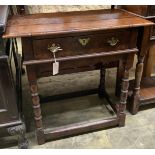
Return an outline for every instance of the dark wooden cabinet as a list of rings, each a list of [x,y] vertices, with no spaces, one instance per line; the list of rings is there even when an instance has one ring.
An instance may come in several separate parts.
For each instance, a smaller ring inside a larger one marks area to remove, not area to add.
[[[16,90],[12,77],[13,78],[10,71],[10,65],[9,67],[8,57],[6,56],[1,56],[0,59],[0,124],[7,123],[15,121],[19,119],[18,112],[17,103],[16,94],[15,90]]]
[[[16,40],[5,39],[2,39],[2,34],[4,33],[9,9],[8,6],[0,6],[0,34],[1,32],[0,41],[0,137],[7,135],[7,134],[12,135],[19,135],[18,144],[19,142],[19,148],[27,148],[27,141],[25,137],[25,126],[22,117],[21,109],[22,109],[21,105],[22,101],[21,94],[21,75],[20,71],[21,61],[20,55],[16,52],[17,49],[16,44]]]
[[[152,29],[149,34],[150,38],[149,42],[148,51],[145,57],[143,73],[143,78],[141,79],[140,92],[140,96],[138,100],[132,100],[132,105],[130,108],[131,112],[135,115],[138,111],[140,106],[149,104],[155,102],[155,77],[153,76],[151,76],[152,69],[155,61],[155,54],[153,50],[149,50],[155,45],[155,26],[153,26]],[[155,23],[155,6],[151,5],[140,5],[138,6],[127,5],[123,6],[118,6],[118,7],[126,10],[133,13],[138,16],[140,16],[145,19],[149,20]],[[131,81],[131,90],[133,89],[134,85],[133,86],[134,81]]]

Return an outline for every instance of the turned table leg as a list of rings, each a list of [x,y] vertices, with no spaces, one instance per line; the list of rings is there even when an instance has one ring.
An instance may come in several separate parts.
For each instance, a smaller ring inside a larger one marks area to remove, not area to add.
[[[138,112],[140,101],[140,84],[142,76],[143,70],[144,57],[138,57],[138,61],[136,67],[135,76],[135,80],[133,93],[132,100],[131,112],[132,114],[136,114]]]
[[[139,52],[137,56],[138,57],[138,61],[136,67],[135,76],[134,91],[133,89],[132,102],[131,109],[130,109],[132,114],[136,114],[138,112],[140,103],[140,85],[142,77],[144,62],[145,57],[147,54],[149,48],[150,40],[151,28],[150,26],[146,26],[145,28],[144,26],[144,30],[143,28],[140,34],[140,37],[138,37],[137,45],[139,49]]]
[[[32,100],[33,107],[34,117],[36,128],[36,137],[37,135],[38,144],[43,144],[45,143],[44,134],[42,119],[40,104],[40,99],[38,94],[38,90],[37,83],[35,82],[31,83],[33,82],[30,82],[30,88],[31,92]]]
[[[41,109],[40,104],[40,100],[38,92],[37,79],[35,72],[35,69],[32,67],[27,66],[26,68],[27,70],[28,79],[30,87],[31,94],[32,98],[32,104],[33,108],[34,118],[36,129],[36,133],[38,144],[40,144],[40,145],[45,143],[44,131],[42,119]]]
[[[120,127],[125,125],[125,121],[126,113],[125,115],[126,105],[128,93],[129,81],[129,72],[126,68],[125,70],[122,78],[121,91],[120,98],[120,102],[118,108],[119,125]]]

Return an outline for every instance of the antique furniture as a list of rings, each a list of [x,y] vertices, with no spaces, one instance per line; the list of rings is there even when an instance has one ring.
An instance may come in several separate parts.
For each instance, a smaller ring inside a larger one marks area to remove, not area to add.
[[[16,12],[18,14],[24,15],[29,14],[46,13],[64,12],[78,11],[85,11],[92,10],[111,9],[109,8],[114,9],[114,6],[106,5],[101,6],[97,5],[92,5],[94,6],[89,5],[85,6],[86,5],[78,6],[61,6],[57,5],[59,6],[36,6],[22,5],[18,5],[14,8],[14,12]],[[121,84],[120,86],[122,76],[122,72],[123,72],[121,67],[118,67],[117,66],[118,66],[116,62],[114,62],[112,63],[106,64],[104,67],[104,69],[102,67],[102,73],[103,71],[104,70],[104,75],[106,72],[106,68],[114,68],[112,67],[117,67],[117,69],[117,75],[115,91],[116,96],[119,96],[120,94]],[[85,92],[87,94],[89,92],[96,92],[96,89],[92,90],[89,90]],[[23,72],[24,74],[24,70],[23,68]],[[101,96],[103,94],[102,92]]]
[[[148,36],[152,23],[148,21],[118,9],[109,9],[105,10],[85,11],[78,12],[58,13],[49,13],[18,16],[13,16],[9,18],[5,34],[4,33],[3,38],[11,38],[22,37],[22,46],[24,57],[24,64],[26,66],[32,99],[37,138],[39,144],[43,144],[47,139],[55,139],[67,136],[109,127],[114,126],[124,126],[125,122],[125,112],[129,81],[128,79],[129,71],[133,64],[134,55],[137,51],[139,56],[139,61],[141,61],[141,57],[146,53],[147,42],[148,38],[143,36]],[[87,122],[76,123],[68,126],[59,127],[51,131],[44,129],[41,111],[39,94],[36,80],[42,77],[60,74],[66,74],[79,72],[98,69],[101,69],[101,77],[99,89],[99,94],[105,95],[104,81],[104,68],[107,64],[115,62],[122,70],[122,76],[120,102],[116,104],[110,103],[111,106],[116,114],[116,116],[108,119],[103,118]],[[142,70],[141,66],[143,62],[139,62],[138,67],[137,76],[139,77],[136,82],[137,88],[139,87],[139,80]],[[135,95],[139,95],[138,89]]]
[[[26,139],[25,136],[25,126],[22,119],[22,115],[21,111],[22,109],[21,105],[22,101],[21,95],[22,97],[21,90],[21,76],[20,71],[21,61],[20,55],[16,52],[17,48],[15,39],[7,39],[3,40],[2,38],[2,34],[4,33],[6,25],[7,18],[9,13],[9,9],[8,6],[0,6],[0,36],[1,34],[0,41],[0,137],[8,135],[8,134],[13,135],[19,135],[18,142],[19,149],[20,148],[27,148],[28,144]],[[12,73],[16,72],[15,75]]]
[[[141,86],[140,93],[140,97],[134,99],[136,100],[131,100],[132,104],[130,107],[130,111],[133,113],[131,114],[136,114],[138,111],[140,106],[149,104],[155,102],[155,77],[151,75],[152,70],[154,62],[155,62],[155,57],[154,48],[152,49],[150,48],[154,46],[155,44],[155,28],[153,25],[152,31],[151,29],[150,34],[148,34],[150,37],[148,51],[144,62],[143,79],[142,77],[140,88]],[[145,19],[155,22],[155,6],[147,5],[132,6],[125,5],[123,6],[118,6],[121,8],[128,11],[133,13]],[[134,80],[130,81],[131,85],[131,91],[133,88],[133,84]],[[131,92],[130,95],[132,94]]]

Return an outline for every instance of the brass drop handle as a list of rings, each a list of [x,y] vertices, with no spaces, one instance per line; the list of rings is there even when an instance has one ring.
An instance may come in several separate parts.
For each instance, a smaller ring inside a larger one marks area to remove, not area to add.
[[[54,42],[52,45],[48,45],[48,50],[49,50],[53,53],[55,64],[57,63],[56,57],[55,53],[60,50],[62,50],[58,44],[57,46]]]
[[[112,37],[111,39],[106,42],[111,46],[113,46],[117,45],[117,44],[119,41],[119,39]]]
[[[54,62],[52,62],[53,67],[53,71],[52,69],[53,72],[53,75],[55,75],[59,73],[59,63],[56,58],[56,54],[54,54],[60,50],[62,50],[59,44],[55,45],[57,44],[53,43],[48,45],[48,49],[51,53],[52,52],[54,58]]]
[[[48,46],[48,50],[49,50],[53,53],[55,53],[60,50],[62,50],[60,46],[55,44],[54,42],[53,44]]]

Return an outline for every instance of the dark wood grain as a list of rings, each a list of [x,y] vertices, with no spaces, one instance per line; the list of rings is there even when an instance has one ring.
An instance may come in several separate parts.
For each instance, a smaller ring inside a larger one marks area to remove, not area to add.
[[[152,23],[148,21],[119,10],[112,9],[112,10],[108,9],[110,10],[89,11],[77,12],[65,13],[43,14],[19,16],[14,16],[9,18],[11,19],[8,21],[7,30],[5,34],[4,33],[3,38],[16,37],[36,36],[41,35],[62,34],[68,33],[89,31],[106,30],[110,29],[123,28],[136,27],[145,25],[151,25]]]

